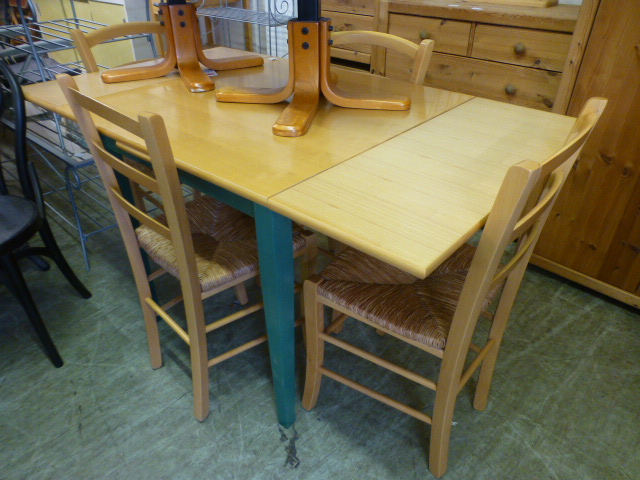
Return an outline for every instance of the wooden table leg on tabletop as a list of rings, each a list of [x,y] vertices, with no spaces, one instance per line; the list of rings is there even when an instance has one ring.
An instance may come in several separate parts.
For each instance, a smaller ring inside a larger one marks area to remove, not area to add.
[[[291,20],[288,24],[290,68],[288,84],[280,89],[223,88],[216,92],[217,101],[244,103],[277,103],[285,100],[293,95],[292,100],[279,117],[273,127],[273,133],[278,136],[297,137],[305,134],[314,118],[321,95],[334,104],[342,107],[351,108],[390,110],[408,110],[410,106],[410,99],[403,96],[378,96],[345,91],[332,80],[330,74],[330,19],[324,17],[318,21]]]
[[[208,59],[203,50],[195,5],[182,0],[168,0],[168,3],[161,3],[159,13],[162,19],[168,44],[163,61],[158,64],[150,66],[122,68],[105,71],[101,75],[104,83],[111,83],[160,77],[167,74],[177,66],[181,76],[190,91],[195,93],[213,90],[216,86],[211,79],[202,69],[200,65],[216,70],[223,70],[244,68],[263,65],[263,58],[259,55],[246,55],[220,59]]]

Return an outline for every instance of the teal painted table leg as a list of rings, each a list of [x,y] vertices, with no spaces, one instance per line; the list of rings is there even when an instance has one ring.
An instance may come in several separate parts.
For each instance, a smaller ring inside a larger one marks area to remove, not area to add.
[[[292,237],[292,221],[264,207],[256,204],[254,210],[257,232],[263,298],[267,327],[269,349],[279,423],[287,429],[295,422],[295,404],[296,394],[295,375],[294,302],[294,267]]]

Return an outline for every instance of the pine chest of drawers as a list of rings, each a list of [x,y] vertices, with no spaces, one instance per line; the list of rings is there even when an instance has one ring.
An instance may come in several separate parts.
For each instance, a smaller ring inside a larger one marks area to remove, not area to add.
[[[377,28],[417,43],[426,38],[434,39],[435,47],[425,83],[431,86],[541,109],[564,112],[574,82],[569,78],[563,79],[566,70],[571,68],[573,57],[582,53],[574,38],[580,7],[575,5],[565,5],[543,8],[487,4],[462,0],[397,0],[380,3]],[[372,62],[372,71],[395,78],[409,79],[411,60],[392,52],[378,52]],[[562,96],[561,106],[556,105],[557,96]]]

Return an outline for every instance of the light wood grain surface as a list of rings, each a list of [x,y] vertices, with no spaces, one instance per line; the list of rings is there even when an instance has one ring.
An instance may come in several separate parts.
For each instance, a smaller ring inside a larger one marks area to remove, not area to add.
[[[264,105],[216,103],[213,92],[190,94],[175,74],[152,80],[105,85],[95,73],[76,77],[80,90],[133,117],[145,110],[163,115],[179,168],[279,212],[423,278],[483,225],[508,166],[525,159],[543,162],[563,141],[574,120],[559,115],[420,86],[351,71],[335,69],[341,86],[362,92],[372,91],[411,95],[412,109],[402,112],[344,109],[323,102],[309,132],[304,137],[286,138],[273,136],[271,127],[286,104]],[[263,67],[221,73],[216,79],[217,86],[279,87],[288,80],[287,61],[268,59]],[[67,116],[71,114],[55,82],[25,87],[27,99]],[[117,140],[132,141],[124,132],[97,125]]]
[[[484,224],[508,167],[526,159],[542,162],[561,145],[574,122],[572,118],[483,99],[476,98],[294,187],[273,197],[268,204],[272,209],[420,277],[427,275]]]
[[[257,105],[218,103],[215,99],[215,92],[189,93],[175,73],[158,79],[106,85],[101,82],[96,73],[75,77],[80,91],[130,116],[146,111],[159,114],[164,118],[179,168],[265,206],[269,197],[390,139],[472,98],[466,95],[413,85],[358,72],[336,69],[338,84],[347,90],[409,95],[412,101],[411,110],[396,112],[338,108],[325,101],[321,102],[318,113],[308,133],[301,138],[283,138],[272,135],[272,126],[287,104]],[[216,87],[235,86],[277,87],[286,84],[288,77],[287,60],[269,59],[263,67],[221,72],[216,78]],[[52,82],[25,87],[25,94],[28,100],[69,117],[71,113],[57,85]],[[131,141],[131,137],[123,132],[98,122],[99,129],[118,140]]]

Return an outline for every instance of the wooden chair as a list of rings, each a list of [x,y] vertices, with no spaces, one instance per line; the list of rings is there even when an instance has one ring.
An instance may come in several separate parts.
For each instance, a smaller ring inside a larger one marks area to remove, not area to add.
[[[206,325],[202,300],[258,276],[258,256],[254,222],[252,218],[210,197],[204,196],[185,204],[168,136],[161,116],[142,112],[137,119],[130,118],[79,92],[72,77],[61,75],[58,80],[86,139],[105,186],[121,232],[132,268],[146,323],[152,368],[159,368],[162,364],[159,335],[156,317],[161,317],[190,347],[195,416],[201,422],[209,414],[209,380],[208,371],[210,367],[266,341],[267,337],[263,335],[213,358],[208,359],[207,334],[261,309],[261,301]],[[143,145],[131,143],[125,148],[150,164],[153,172],[149,175],[108,153],[102,143],[91,114],[107,121],[142,139]],[[157,195],[164,204],[164,214],[154,218],[123,197],[114,170]],[[182,295],[160,306],[152,297],[150,282],[167,272],[180,279]],[[295,256],[307,254],[307,259],[314,259],[313,237],[306,237],[297,229],[293,238]],[[182,300],[186,315],[186,330],[167,311]],[[162,268],[147,275],[141,253],[141,248]],[[134,230],[131,217],[142,224]]]
[[[434,40],[424,40],[418,45],[406,39],[389,34],[380,32],[368,31],[343,31],[331,33],[332,46],[352,44],[365,44],[386,49],[390,49],[402,54],[406,55],[413,59],[414,63],[409,81],[415,84],[423,84],[430,60],[433,52],[434,44]]]
[[[134,35],[149,34],[154,35],[154,42],[157,47],[162,47],[163,43],[161,40],[164,36],[164,28],[159,22],[151,21],[143,21],[139,22],[131,22],[111,25],[86,33],[79,29],[75,29],[71,30],[71,37],[77,49],[86,72],[91,73],[99,71],[99,67],[92,52],[92,48],[98,45],[117,38]]]
[[[464,245],[425,279],[420,279],[353,249],[347,249],[318,276],[314,276],[304,283],[307,353],[306,380],[302,404],[305,409],[312,409],[317,402],[322,376],[327,376],[431,425],[429,468],[436,477],[441,477],[447,469],[448,448],[456,397],[477,369],[481,367],[473,406],[480,411],[485,409],[498,352],[514,301],[531,254],[552,206],[584,143],[606,104],[605,99],[591,99],[580,114],[564,146],[555,154],[540,164],[526,160],[508,170],[477,246]],[[436,392],[432,416],[375,391],[324,366],[325,342],[357,355]],[[442,359],[437,381],[426,378],[348,343],[332,334],[339,330],[348,316]],[[473,345],[472,339],[479,316],[488,310],[495,298],[496,308],[488,337],[483,345]],[[343,314],[325,328],[324,315],[325,305]],[[504,252],[516,242],[515,253],[506,264],[501,263]],[[474,357],[465,370],[465,363],[470,350]]]

